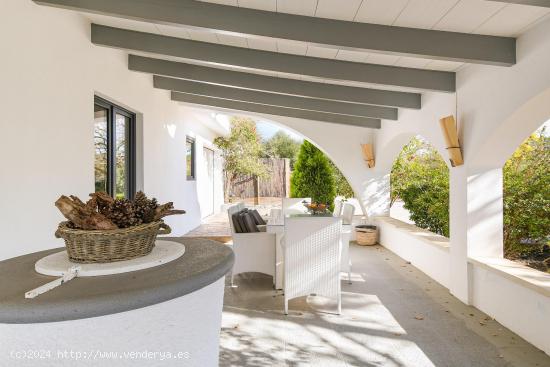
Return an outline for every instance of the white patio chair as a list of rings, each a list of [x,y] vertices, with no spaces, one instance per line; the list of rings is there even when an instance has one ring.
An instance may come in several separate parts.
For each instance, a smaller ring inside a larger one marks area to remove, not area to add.
[[[337,217],[341,216],[342,212],[342,200],[339,198],[335,198],[334,201],[334,205],[333,216]]]
[[[304,205],[302,201],[311,202],[311,198],[283,198],[282,205],[283,214],[285,215],[292,214],[298,214],[307,213],[307,209]]]
[[[288,300],[294,298],[313,294],[337,300],[337,313],[341,314],[341,290],[340,277],[341,255],[341,238],[342,220],[338,217],[292,217],[285,220],[285,234],[283,239],[284,257],[285,264],[284,269],[284,313],[288,315]]]
[[[349,255],[349,245],[351,238],[353,230],[353,223],[352,225],[355,210],[355,206],[349,203],[345,202],[342,208],[342,245],[341,268],[341,272],[348,272],[348,284],[351,284],[351,272],[352,264],[351,259]]]
[[[244,209],[244,203],[239,203],[228,208],[228,215],[233,241],[232,248],[235,254],[235,262],[231,274],[231,285],[234,286],[234,275],[247,272],[258,272],[275,277],[275,234],[263,232],[245,233],[236,233],[233,223],[232,215]]]

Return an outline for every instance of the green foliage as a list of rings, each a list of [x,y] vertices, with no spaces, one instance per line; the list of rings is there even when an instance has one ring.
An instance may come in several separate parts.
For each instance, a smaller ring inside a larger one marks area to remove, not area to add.
[[[437,151],[428,142],[416,136],[402,150],[393,165],[391,175],[391,204],[399,199],[403,200],[405,209],[409,210],[411,219],[417,226],[445,236],[449,236],[449,172],[447,166]]]
[[[233,181],[240,175],[254,175],[262,178],[267,177],[268,173],[266,168],[260,160],[262,153],[262,148],[261,141],[257,133],[255,123],[251,118],[236,117],[232,117],[231,122],[231,132],[229,137],[218,137],[214,140],[214,144],[220,149],[224,160],[225,188],[225,197],[227,201],[229,197],[229,189]]]
[[[295,140],[289,135],[280,129],[276,134],[275,134],[269,139],[264,142],[263,147],[263,153],[266,158],[286,158],[290,159],[290,165],[293,169],[301,144],[300,142]]]
[[[505,258],[526,260],[527,264],[542,270],[550,271],[550,138],[543,129],[530,136],[514,153],[503,166],[504,244]],[[417,226],[448,236],[449,208],[449,179],[447,167],[435,149],[422,139],[414,138],[403,149],[394,163],[391,176],[391,199],[392,203],[399,199],[403,200],[410,213],[411,218]]]
[[[291,168],[293,170],[302,144],[294,139],[284,131],[280,130],[264,143],[264,156],[270,158],[289,158]],[[347,180],[336,166],[331,160],[328,160],[332,173],[333,178],[335,185],[336,195],[348,198],[354,197],[354,193]]]
[[[353,190],[345,177],[333,162],[329,160],[329,162],[333,172],[333,176],[335,183],[336,196],[342,196],[346,198],[353,198],[354,194]]]
[[[301,146],[291,178],[290,197],[311,197],[313,201],[332,204],[336,195],[335,183],[332,170],[329,159],[318,149],[305,139]]]
[[[543,130],[532,135],[524,142],[519,147],[504,165],[503,179],[504,187],[504,234],[505,256],[509,258],[550,258],[550,251],[548,247],[550,238],[550,138]]]

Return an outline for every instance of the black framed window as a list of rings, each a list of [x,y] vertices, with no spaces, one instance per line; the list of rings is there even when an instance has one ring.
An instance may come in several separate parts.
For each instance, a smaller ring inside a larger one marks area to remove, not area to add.
[[[95,191],[104,191],[115,197],[134,198],[135,190],[135,114],[99,97],[94,98],[94,136],[95,158],[94,163]]]
[[[188,136],[186,139],[186,164],[187,180],[195,180],[195,139],[191,137]]]

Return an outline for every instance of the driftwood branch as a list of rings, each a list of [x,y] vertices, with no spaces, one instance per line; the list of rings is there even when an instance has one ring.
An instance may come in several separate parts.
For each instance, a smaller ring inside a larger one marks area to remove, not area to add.
[[[69,197],[62,195],[55,203],[56,206],[65,217],[77,227],[86,230],[91,230],[95,229],[104,230],[109,230],[118,228],[113,222],[100,213],[87,206],[79,199],[73,196]]]
[[[61,196],[55,203],[56,206],[67,219],[77,228],[87,230],[108,230],[127,227],[160,220],[165,217],[170,215],[185,214],[185,210],[175,210],[172,202],[161,205],[158,205],[155,199],[149,200],[144,193],[140,192],[136,194],[135,200],[121,199],[115,199],[104,192],[97,192],[89,195],[90,199],[85,203],[76,196]]]
[[[167,203],[159,206],[155,209],[154,221],[160,220],[164,217],[171,215],[185,214],[186,212],[183,210],[179,210],[173,209],[173,205],[172,201]]]

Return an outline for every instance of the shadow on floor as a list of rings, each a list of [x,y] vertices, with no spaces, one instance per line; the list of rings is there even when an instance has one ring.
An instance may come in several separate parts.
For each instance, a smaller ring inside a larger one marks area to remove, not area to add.
[[[335,307],[320,297],[303,297],[291,301],[289,305],[291,312],[289,316],[283,315],[283,296],[272,291],[272,278],[261,274],[241,274],[236,277],[237,288],[226,287],[221,338],[220,366],[454,366],[500,367],[505,366],[550,366],[550,358],[475,308],[464,305],[438,284],[412,266],[390,252],[380,247],[369,248],[351,246],[354,263],[354,283],[349,285],[343,281],[343,315],[339,316],[330,313]]]

